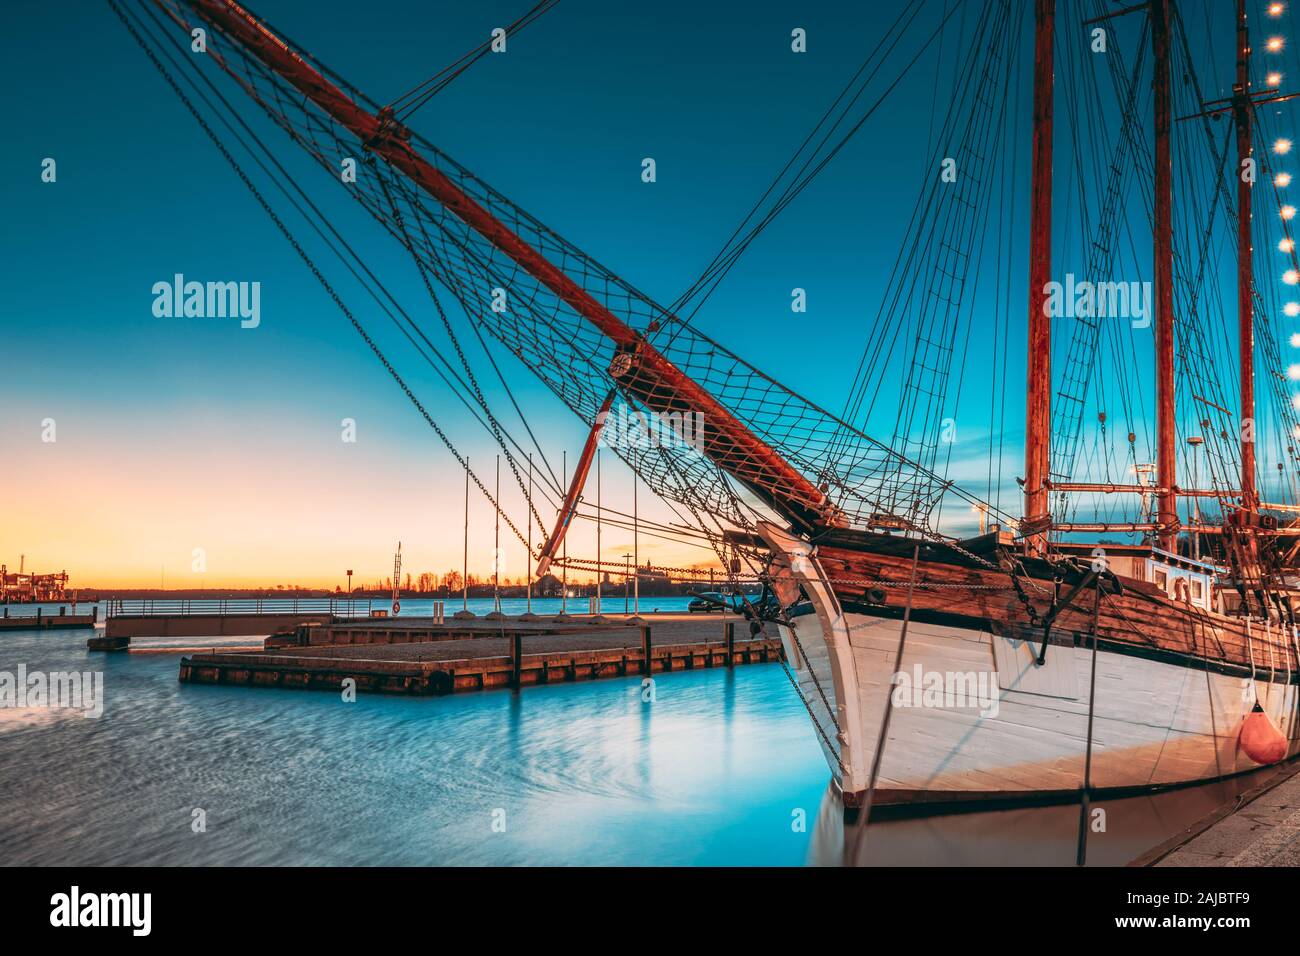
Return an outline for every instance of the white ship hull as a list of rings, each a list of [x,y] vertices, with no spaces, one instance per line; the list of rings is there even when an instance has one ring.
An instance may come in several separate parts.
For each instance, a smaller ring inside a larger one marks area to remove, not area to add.
[[[785,649],[835,780],[851,807],[867,789],[878,743],[882,748],[873,804],[1039,799],[1079,795],[1090,753],[1089,788],[1094,795],[1134,792],[1220,778],[1259,768],[1240,748],[1238,731],[1257,699],[1289,742],[1288,757],[1298,752],[1297,687],[1288,673],[1273,682],[1104,649],[1095,654],[1095,701],[1091,700],[1094,654],[1088,643],[1049,646],[1043,665],[1036,664],[1036,647],[995,634],[991,628],[949,626],[910,620],[901,665],[894,670],[902,620],[843,611],[812,556],[800,562],[799,577],[809,600],[793,608],[792,625],[781,628]],[[887,735],[881,743],[880,731],[887,707],[891,708]]]

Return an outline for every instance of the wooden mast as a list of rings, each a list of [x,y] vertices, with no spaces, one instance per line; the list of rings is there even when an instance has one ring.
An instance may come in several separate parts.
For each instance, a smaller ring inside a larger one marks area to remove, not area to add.
[[[1035,0],[1035,42],[1031,186],[1029,299],[1027,350],[1027,380],[1024,499],[1024,521],[1027,549],[1037,555],[1047,550],[1046,526],[1049,520],[1047,482],[1050,464],[1051,398],[1051,318],[1047,312],[1047,288],[1050,281],[1051,257],[1054,21],[1056,0]]]
[[[1254,512],[1258,507],[1255,448],[1253,429],[1255,410],[1253,356],[1254,345],[1252,280],[1253,276],[1253,253],[1251,241],[1252,192],[1253,178],[1244,176],[1253,151],[1252,138],[1253,105],[1250,100],[1249,77],[1249,61],[1250,53],[1245,0],[1237,0],[1236,9],[1237,26],[1236,35],[1237,54],[1233,104],[1238,162],[1237,166],[1238,274],[1237,280],[1241,415],[1241,480],[1242,504],[1245,511]]]
[[[1154,64],[1154,127],[1155,149],[1154,189],[1154,255],[1156,316],[1157,484],[1161,490],[1156,495],[1157,546],[1169,552],[1176,551],[1176,450],[1174,394],[1172,252],[1172,170],[1170,144],[1171,98],[1169,51],[1170,0],[1150,0],[1150,17]]]

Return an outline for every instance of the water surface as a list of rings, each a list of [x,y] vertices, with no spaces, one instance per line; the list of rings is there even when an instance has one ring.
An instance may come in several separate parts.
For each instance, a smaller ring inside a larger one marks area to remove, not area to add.
[[[778,663],[658,675],[650,701],[638,677],[429,698],[365,695],[348,704],[336,693],[179,684],[176,652],[103,654],[85,650],[89,629],[0,631],[0,670],[103,671],[107,701],[102,718],[90,720],[70,711],[0,709],[0,842],[8,864],[773,865],[838,864],[845,844],[838,806],[827,792],[829,774],[802,705]],[[868,837],[868,863],[894,865],[1074,865],[1079,810],[1072,806],[872,823]],[[1089,834],[1089,864],[1123,865],[1258,781],[1245,779],[1105,805],[1106,831]],[[685,601],[667,597],[641,606],[677,610]],[[404,614],[428,611],[426,602],[404,602]],[[536,601],[538,613],[558,611],[558,601]],[[194,832],[195,810],[206,816],[206,832]],[[200,642],[247,645],[249,637]],[[10,608],[10,614],[35,613],[31,606]],[[480,614],[491,602],[470,602]]]

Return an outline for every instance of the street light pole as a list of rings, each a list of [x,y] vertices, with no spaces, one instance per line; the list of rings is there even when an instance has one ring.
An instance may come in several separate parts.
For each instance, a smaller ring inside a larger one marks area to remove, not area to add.
[[[567,616],[567,534],[562,541],[562,575],[561,614]],[[562,484],[567,483],[567,449],[562,452]]]
[[[639,526],[638,493],[639,475],[633,470],[634,526],[633,566],[634,570],[633,587],[634,598],[633,602],[634,614],[639,615]]]
[[[531,545],[532,515],[533,469],[533,465],[531,453],[528,454],[528,493],[527,536],[528,563],[527,568],[527,600],[526,613],[532,615],[532,606],[533,554]]]

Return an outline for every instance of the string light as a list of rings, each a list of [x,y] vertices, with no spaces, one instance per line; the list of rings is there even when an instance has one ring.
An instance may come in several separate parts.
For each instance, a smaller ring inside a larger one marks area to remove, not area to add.
[[[1287,368],[1287,377],[1294,381],[1300,381],[1300,365],[1292,364]]]
[[[1290,140],[1281,137],[1273,144],[1275,154],[1284,155],[1290,152],[1292,145]],[[1273,36],[1266,41],[1266,49],[1272,53],[1280,53],[1284,45],[1283,37]],[[1287,235],[1278,242],[1278,250],[1286,254],[1292,254],[1295,249],[1295,240]],[[1282,80],[1281,71],[1269,71],[1266,76],[1266,86],[1276,89],[1280,87]],[[1281,277],[1285,284],[1293,286],[1300,282],[1300,273],[1295,269],[1287,269]],[[1273,182],[1278,189],[1290,185],[1292,177],[1290,173],[1283,171],[1276,174]],[[1284,313],[1289,317],[1300,316],[1300,302],[1291,301],[1284,304]],[[1266,9],[1269,16],[1279,18],[1284,11],[1284,4],[1280,2],[1269,3]],[[1296,215],[1296,207],[1284,204],[1279,211],[1284,222],[1290,220]],[[1288,377],[1293,381],[1300,381],[1300,365],[1291,365],[1287,370]],[[1300,349],[1300,332],[1290,335],[1290,345]],[[1300,393],[1292,397],[1292,407],[1300,412]],[[1300,424],[1294,428],[1294,438],[1300,439]]]

